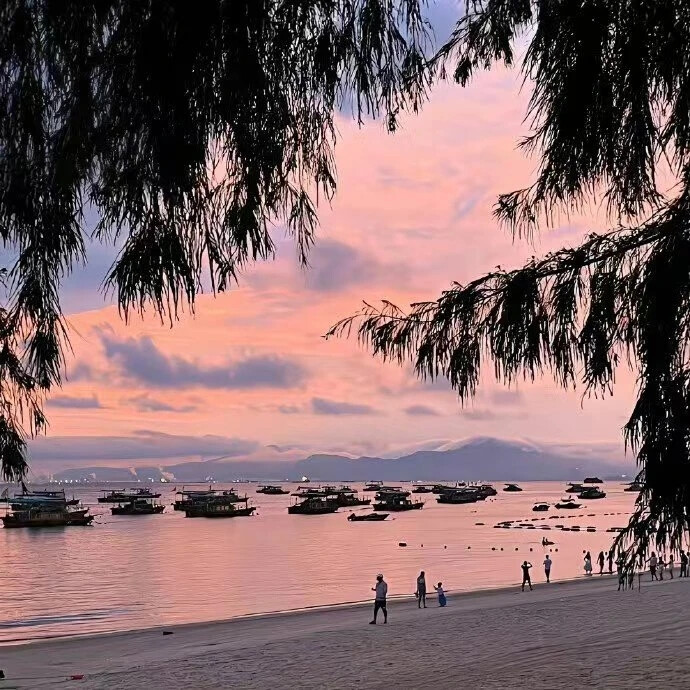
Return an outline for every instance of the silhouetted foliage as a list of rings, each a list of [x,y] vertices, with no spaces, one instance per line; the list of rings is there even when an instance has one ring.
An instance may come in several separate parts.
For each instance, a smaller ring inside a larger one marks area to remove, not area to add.
[[[313,239],[318,198],[330,199],[336,186],[333,152],[336,135],[333,113],[349,108],[357,118],[383,116],[391,129],[400,108],[416,109],[428,86],[424,52],[430,29],[421,17],[419,0],[195,0],[4,0],[0,5],[0,230],[5,250],[5,306],[0,313],[0,462],[5,479],[19,479],[26,471],[26,438],[45,427],[41,406],[44,393],[60,381],[67,335],[59,298],[60,281],[85,260],[84,213],[90,210],[99,218],[94,237],[123,247],[104,284],[116,293],[122,313],[149,308],[171,321],[186,304],[192,309],[205,273],[214,292],[227,289],[247,263],[273,255],[272,225],[280,224],[293,235],[302,261]]]
[[[345,335],[353,331],[376,355],[402,363],[411,361],[420,377],[447,377],[463,401],[475,394],[483,364],[492,366],[498,380],[508,383],[549,372],[566,388],[579,383],[592,395],[611,391],[621,361],[638,371],[636,404],[624,429],[625,441],[636,455],[643,487],[636,512],[617,544],[627,548],[630,566],[644,556],[651,540],[659,547],[681,548],[690,515],[690,76],[690,4],[679,0],[589,0],[582,2],[540,2],[525,0],[479,0],[467,2],[467,12],[431,65],[436,70],[454,69],[454,79],[466,86],[475,72],[499,61],[513,65],[519,42],[524,49],[522,70],[532,89],[528,118],[534,132],[521,146],[539,157],[537,181],[530,187],[500,196],[494,213],[516,233],[528,235],[560,214],[579,210],[603,198],[616,230],[590,237],[578,248],[561,250],[512,271],[497,270],[465,285],[455,285],[433,302],[412,305],[407,313],[386,302],[380,308],[366,304],[361,312],[335,325],[327,335]],[[658,190],[658,177],[676,182],[674,196],[669,199]]]

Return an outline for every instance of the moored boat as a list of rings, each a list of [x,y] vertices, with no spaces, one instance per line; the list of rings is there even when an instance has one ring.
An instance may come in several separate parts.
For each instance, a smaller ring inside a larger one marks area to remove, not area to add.
[[[643,490],[644,487],[642,482],[638,481],[633,481],[625,486],[624,491],[627,492],[634,492],[638,493]]]
[[[521,492],[524,490],[518,485],[513,483],[509,483],[504,486],[503,491],[506,492]]]
[[[301,500],[296,502],[288,507],[288,514],[313,515],[318,515],[334,513],[338,510],[339,506],[334,496],[325,494],[321,491],[317,491],[310,494],[304,494],[300,495]]]
[[[484,500],[480,496],[479,490],[465,489],[449,489],[439,494],[436,501],[440,504],[460,504],[475,503],[480,500]]]
[[[251,516],[256,510],[256,506],[249,506],[249,501],[248,497],[240,498],[236,496],[224,497],[221,495],[193,502],[190,506],[185,509],[185,516],[188,518],[230,518],[246,516]],[[244,507],[238,506],[244,502]]]
[[[578,499],[602,499],[606,497],[606,493],[597,488],[598,487],[592,486],[594,487],[585,487],[582,492],[578,493]]]
[[[585,487],[581,484],[577,483],[569,483],[569,486],[565,489],[565,493],[571,493],[579,494],[584,488]]]
[[[133,499],[150,499],[159,498],[161,494],[159,493],[155,493],[148,488],[134,488],[127,491],[109,490],[103,490],[103,495],[98,497],[98,503],[118,503],[127,502]]]
[[[382,486],[383,482],[379,481],[369,481],[364,485],[363,491],[372,492],[378,492]]]
[[[256,494],[275,495],[284,495],[289,494],[289,491],[284,489],[280,486],[274,485],[263,485],[256,489]]]
[[[114,515],[150,515],[163,513],[165,508],[163,505],[152,503],[145,499],[134,499],[132,500],[116,506],[111,506],[111,513]]]
[[[95,516],[88,514],[88,509],[70,510],[63,508],[40,506],[14,512],[0,518],[5,528],[15,528],[28,527],[32,528],[51,527],[82,526],[90,525]]]
[[[558,509],[567,509],[565,510],[573,509],[577,509],[581,508],[581,504],[576,502],[570,498],[566,498],[568,499],[563,499],[559,502],[554,505]]]
[[[388,513],[367,513],[362,515],[358,515],[351,513],[346,520],[351,521],[373,521],[382,521],[386,519],[389,515]]]
[[[544,502],[535,504],[532,510],[535,512],[544,512],[548,511],[550,506],[548,503],[542,503]]]
[[[584,481],[585,484],[600,484],[604,483],[603,480],[596,476],[591,476],[593,477],[586,477]]]
[[[375,498],[376,502],[372,506],[374,511],[382,511],[399,512],[417,509],[422,509],[424,505],[423,501],[412,502],[409,497],[411,492],[399,490],[392,491],[388,489],[377,493]]]

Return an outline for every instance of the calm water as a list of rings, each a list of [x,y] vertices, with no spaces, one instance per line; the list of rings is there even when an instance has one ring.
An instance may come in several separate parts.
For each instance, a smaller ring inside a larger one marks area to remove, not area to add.
[[[157,625],[223,619],[241,615],[369,599],[376,572],[384,572],[391,596],[412,594],[419,569],[426,570],[428,587],[439,580],[452,592],[509,585],[519,581],[520,563],[526,558],[535,564],[534,581],[542,580],[541,564],[546,550],[553,548],[552,579],[581,577],[583,550],[591,551],[593,558],[609,546],[614,536],[604,530],[625,525],[636,494],[624,493],[620,484],[605,483],[606,499],[585,502],[583,510],[532,513],[535,501],[554,501],[563,496],[564,483],[522,483],[523,493],[503,493],[482,503],[463,505],[438,505],[433,494],[419,495],[426,503],[424,510],[392,515],[383,523],[351,523],[345,519],[351,508],[326,516],[287,515],[290,497],[255,495],[255,485],[239,485],[240,492],[249,494],[258,508],[255,517],[226,520],[187,519],[170,507],[162,515],[131,517],[110,515],[109,506],[97,504],[98,488],[76,488],[73,492],[98,515],[96,525],[86,528],[0,529],[0,601],[0,642],[140,628]],[[553,529],[493,529],[493,525],[502,520],[532,521]],[[554,531],[555,524],[597,527],[596,533]],[[164,484],[161,501],[170,505],[174,499],[173,488]],[[557,544],[544,550],[540,541],[545,535]]]

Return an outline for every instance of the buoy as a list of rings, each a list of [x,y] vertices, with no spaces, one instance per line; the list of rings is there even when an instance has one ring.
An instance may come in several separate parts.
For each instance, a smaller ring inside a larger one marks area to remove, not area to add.
[[[492,551],[496,551],[496,547],[492,547]]]
[[[444,549],[447,549],[447,547],[448,546],[444,545]]]
[[[405,542],[399,542],[398,546],[399,545],[401,547],[406,547],[407,545],[407,543]]]
[[[502,546],[500,549],[500,551],[503,551],[504,550]]]
[[[529,551],[532,552],[533,550],[533,548],[530,548]]]
[[[471,546],[468,546],[467,548],[468,550],[471,549]]]
[[[515,547],[515,551],[518,551],[518,547]]]
[[[557,549],[556,547],[555,552],[558,552],[558,548]]]
[[[422,543],[421,545],[422,549],[424,545]]]

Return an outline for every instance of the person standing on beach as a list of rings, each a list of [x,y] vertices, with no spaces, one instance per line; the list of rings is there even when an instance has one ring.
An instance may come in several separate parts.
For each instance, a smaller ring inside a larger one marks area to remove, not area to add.
[[[543,563],[547,583],[550,583],[550,573],[552,564],[552,560],[551,560],[549,555],[547,554],[545,559]]]
[[[592,563],[591,556],[590,552],[587,552],[584,559],[584,567],[585,573],[588,577],[592,575]]]
[[[426,589],[425,572],[421,570],[421,572],[417,579],[416,584],[416,594],[418,601],[418,608],[422,607],[426,608]]]
[[[530,572],[528,571],[532,568],[532,564],[525,560],[521,566],[522,572],[522,591],[524,591],[525,584],[528,584],[531,592],[533,588],[531,584]]]
[[[614,556],[612,550],[611,549],[608,553],[608,573],[611,574],[613,573],[613,560]]]
[[[673,571],[674,567],[674,558],[673,554],[670,554],[668,564],[668,568],[670,576],[670,579],[674,579],[674,575]]]
[[[652,581],[657,580],[657,566],[658,560],[655,552],[652,552],[650,559],[648,560],[650,571]]]
[[[384,580],[382,574],[377,574],[377,585],[371,590],[375,592],[374,613],[374,617],[370,624],[375,625],[377,620],[377,615],[380,608],[382,610],[384,617],[384,624],[387,624],[387,609],[386,605],[387,589],[387,584]]]
[[[445,593],[442,586],[442,582],[440,582],[433,588],[437,591],[439,607],[445,607],[447,603]]]
[[[599,555],[598,556],[599,572],[600,576],[603,575],[604,568],[605,562],[605,557],[603,551],[600,551]]]
[[[688,557],[685,551],[681,550],[680,555],[680,571],[679,578],[687,577]]]
[[[666,565],[665,561],[665,557],[662,553],[658,559],[657,569],[658,579],[663,581],[664,577],[663,576]]]

